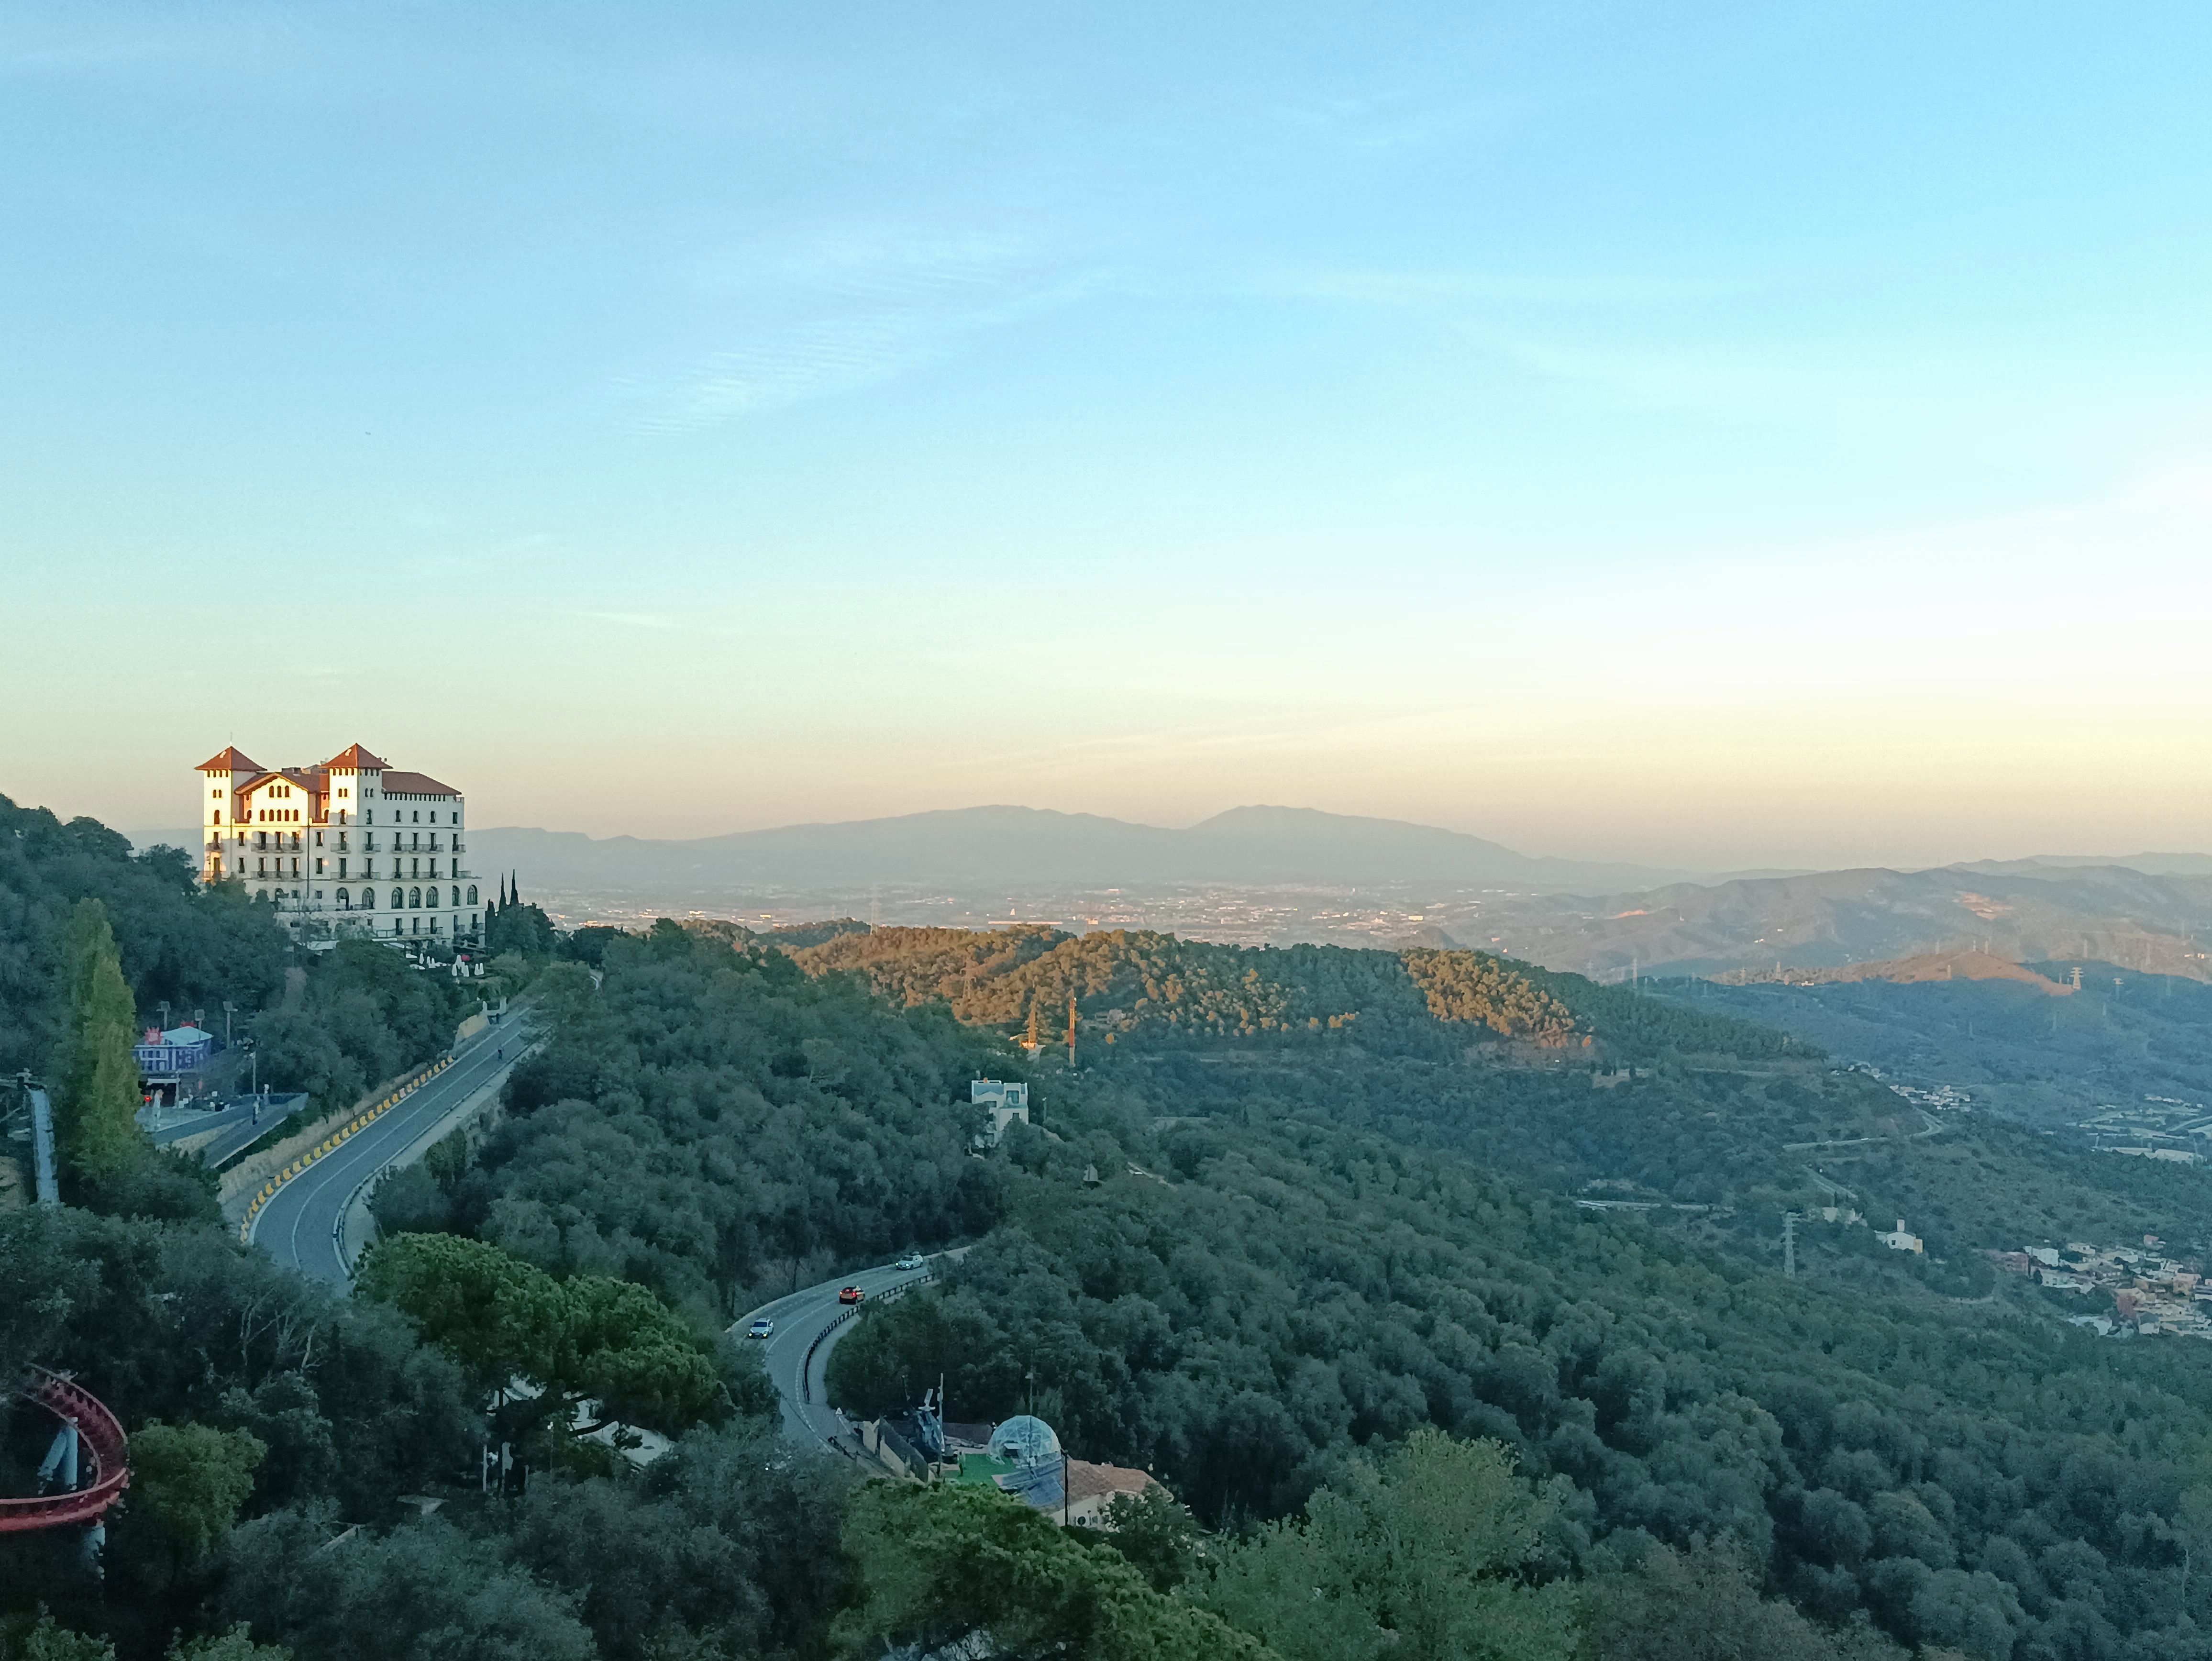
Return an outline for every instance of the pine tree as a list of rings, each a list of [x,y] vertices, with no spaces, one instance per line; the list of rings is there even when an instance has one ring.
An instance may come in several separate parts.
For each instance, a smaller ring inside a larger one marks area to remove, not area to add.
[[[125,1171],[143,1159],[149,1144],[135,1117],[140,1104],[139,1077],[134,1053],[136,1013],[106,910],[98,899],[86,898],[74,907],[65,939],[64,960],[70,1004],[58,1129],[64,1154],[77,1174],[96,1179]]]

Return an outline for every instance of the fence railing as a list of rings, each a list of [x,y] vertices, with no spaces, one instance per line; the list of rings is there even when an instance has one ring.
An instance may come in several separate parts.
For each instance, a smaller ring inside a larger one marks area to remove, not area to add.
[[[830,1335],[857,1317],[863,1311],[858,1305],[842,1309],[811,1340],[803,1357],[799,1377],[800,1400],[804,1403],[811,1403],[811,1372],[816,1355]],[[935,1278],[933,1272],[925,1271],[888,1289],[877,1301],[879,1305],[894,1300],[913,1287],[933,1281]]]

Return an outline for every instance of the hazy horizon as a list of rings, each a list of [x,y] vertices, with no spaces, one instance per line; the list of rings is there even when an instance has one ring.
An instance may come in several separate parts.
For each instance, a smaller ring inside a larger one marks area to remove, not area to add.
[[[475,823],[677,837],[1006,801],[1170,825],[1258,801],[1443,825],[1534,854],[1720,871],[2204,848],[2212,805],[2211,375],[2207,314],[2212,116],[2197,85],[2212,15],[2166,4],[2110,18],[2050,5],[1787,15],[1739,4],[1680,17],[1603,4],[1488,18],[1428,3],[1347,11],[719,9],[76,9],[43,0],[0,25],[14,235],[0,271],[10,338],[0,391],[0,555],[11,624],[0,793],[135,828],[191,822],[193,764],[230,741],[271,764],[323,758],[354,740],[467,790]]]
[[[1566,855],[1547,847],[1509,843],[1480,830],[1370,814],[1338,814],[1478,837],[1530,857],[1569,859],[1592,864],[1638,865],[1714,876],[1854,868],[1929,869],[1982,861],[1999,861],[2039,858],[2124,861],[2130,859],[2174,855],[2212,857],[2212,852],[2196,847],[2100,849],[2046,847],[2016,852],[1960,854],[1950,858],[1917,861],[1847,860],[1826,865],[1768,861],[1729,866],[1680,864],[1606,849]],[[1237,803],[1189,820],[1166,822],[1008,802],[913,809],[902,813],[861,814],[845,818],[795,819],[678,836],[621,829],[592,831],[563,824],[485,823],[471,810],[476,831],[583,836],[596,843],[633,837],[649,841],[695,842],[760,831],[869,824],[933,814],[996,810],[1062,814],[1152,829],[1183,831],[1242,810],[1289,808],[1294,811],[1315,811],[1300,803]],[[106,821],[143,848],[164,838],[197,840],[193,827]],[[71,817],[70,811],[55,807],[63,818]]]

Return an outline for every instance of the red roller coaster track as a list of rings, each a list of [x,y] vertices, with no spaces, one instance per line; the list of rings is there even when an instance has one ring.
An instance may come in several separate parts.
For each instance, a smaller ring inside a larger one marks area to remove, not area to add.
[[[71,1380],[41,1368],[34,1370],[19,1394],[64,1421],[74,1421],[77,1427],[82,1486],[70,1491],[27,1498],[0,1498],[0,1533],[19,1532],[97,1521],[128,1487],[127,1440],[118,1422],[103,1402]]]

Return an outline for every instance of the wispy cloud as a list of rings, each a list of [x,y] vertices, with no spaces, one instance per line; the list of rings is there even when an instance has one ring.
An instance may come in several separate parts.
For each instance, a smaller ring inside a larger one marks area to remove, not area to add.
[[[702,308],[725,313],[727,341],[667,380],[631,378],[622,387],[643,406],[635,425],[649,432],[683,432],[861,388],[938,362],[985,331],[1071,302],[1097,288],[1099,277],[1030,239],[999,234],[916,234],[882,226],[833,228],[806,237],[751,243],[704,259],[689,274],[688,286]]]

